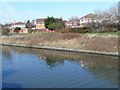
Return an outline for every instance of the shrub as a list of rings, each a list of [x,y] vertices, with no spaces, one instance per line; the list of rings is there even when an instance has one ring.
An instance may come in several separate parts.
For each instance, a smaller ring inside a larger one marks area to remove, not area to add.
[[[45,22],[45,27],[51,30],[56,30],[60,29],[64,27],[64,22],[62,18],[57,18],[51,17],[47,17],[47,19],[45,19],[44,24]]]
[[[68,32],[77,33],[90,33],[92,30],[89,28],[72,28],[68,30],[70,31]]]
[[[67,28],[63,28],[58,30],[57,31],[57,32],[64,33],[69,33],[69,29]]]
[[[55,23],[52,23],[48,25],[48,29],[53,30],[55,30]]]
[[[20,27],[16,27],[15,30],[19,30],[18,31],[22,29]]]
[[[36,30],[28,29],[28,33],[36,33],[38,31]]]
[[[4,29],[6,30],[2,30],[2,35],[9,35],[10,31],[9,29]]]

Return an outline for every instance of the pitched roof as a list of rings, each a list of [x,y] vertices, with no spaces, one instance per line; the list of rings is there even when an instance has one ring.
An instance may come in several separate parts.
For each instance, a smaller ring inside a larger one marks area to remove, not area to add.
[[[22,25],[26,23],[21,22],[17,22],[13,24],[18,25]]]
[[[43,18],[39,18],[41,19],[36,19],[36,22],[44,22],[45,19]]]
[[[96,15],[91,13],[89,14],[88,14],[80,18],[92,18],[96,17]]]

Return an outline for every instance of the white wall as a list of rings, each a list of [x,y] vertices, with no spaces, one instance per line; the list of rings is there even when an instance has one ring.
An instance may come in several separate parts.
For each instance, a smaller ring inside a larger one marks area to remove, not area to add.
[[[11,28],[17,28],[15,27],[25,28],[25,25],[12,25]]]

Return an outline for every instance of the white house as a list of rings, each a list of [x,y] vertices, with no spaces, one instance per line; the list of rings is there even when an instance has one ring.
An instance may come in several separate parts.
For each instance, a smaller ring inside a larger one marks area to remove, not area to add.
[[[22,30],[19,30],[19,33],[28,33],[28,29],[26,27],[25,23],[21,22],[15,22],[17,23],[12,23],[10,28],[14,34],[14,32],[17,32],[17,30],[15,30],[16,27],[18,27]]]
[[[80,18],[80,27],[85,27],[86,24],[92,22],[96,22],[96,18],[95,20],[96,15],[91,13],[89,14],[88,14]]]

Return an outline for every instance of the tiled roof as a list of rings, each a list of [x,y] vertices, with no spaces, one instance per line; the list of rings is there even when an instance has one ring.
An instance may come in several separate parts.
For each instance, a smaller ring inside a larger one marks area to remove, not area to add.
[[[43,18],[39,19],[36,19],[36,22],[44,22],[45,19]]]
[[[89,14],[88,14],[80,18],[92,18],[96,17],[96,15],[91,13]]]
[[[26,23],[21,22],[17,22],[13,24],[18,25],[22,25]]]

